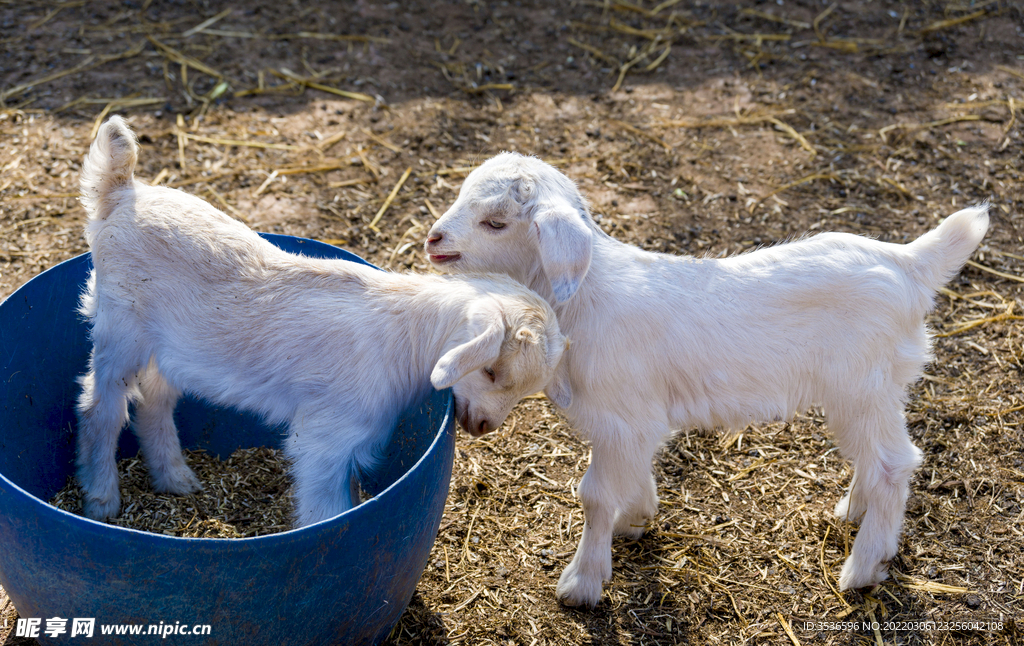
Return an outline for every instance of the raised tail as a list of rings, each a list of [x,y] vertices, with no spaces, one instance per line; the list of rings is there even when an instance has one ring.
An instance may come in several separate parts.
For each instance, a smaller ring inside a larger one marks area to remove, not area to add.
[[[91,220],[104,220],[110,212],[112,204],[109,198],[112,193],[132,186],[135,167],[137,162],[138,146],[135,136],[121,116],[113,116],[101,126],[84,161],[80,181],[81,202]]]
[[[980,244],[988,228],[988,203],[978,206],[966,208],[949,216],[934,229],[921,236],[907,246],[912,258],[912,273],[926,289],[935,292],[949,282],[960,270]]]

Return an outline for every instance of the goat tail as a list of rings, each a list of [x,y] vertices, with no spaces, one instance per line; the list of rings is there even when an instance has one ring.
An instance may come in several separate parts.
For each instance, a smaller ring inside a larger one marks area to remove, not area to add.
[[[988,203],[963,209],[947,217],[934,229],[924,234],[907,246],[912,258],[912,272],[926,289],[935,292],[949,282],[959,271],[978,247],[989,226]]]
[[[138,155],[138,146],[135,135],[121,116],[113,116],[100,127],[96,136],[84,161],[80,181],[81,200],[90,220],[104,220],[111,211],[110,195],[114,192],[132,187],[134,172]]]

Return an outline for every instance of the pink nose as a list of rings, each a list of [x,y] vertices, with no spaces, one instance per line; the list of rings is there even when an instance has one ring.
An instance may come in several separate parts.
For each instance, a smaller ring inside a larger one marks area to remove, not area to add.
[[[488,421],[485,419],[480,421],[479,428],[480,435],[483,435],[489,432],[490,429]]]
[[[429,233],[427,240],[428,243],[435,243],[440,241],[443,239],[443,235],[438,233]]]

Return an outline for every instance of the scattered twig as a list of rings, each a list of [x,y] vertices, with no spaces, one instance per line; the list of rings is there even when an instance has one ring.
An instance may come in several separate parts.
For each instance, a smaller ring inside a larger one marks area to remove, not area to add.
[[[376,182],[376,180],[372,178],[356,178],[354,179],[344,180],[336,182],[328,182],[328,188],[340,188]]]
[[[1000,322],[1010,320],[1024,320],[1024,316],[1013,315],[1014,301],[1010,301],[1006,311],[998,315],[961,323],[953,329],[945,332],[935,334],[936,337],[946,337],[953,336],[974,328],[991,323]]]
[[[619,69],[619,76],[611,91],[614,92],[618,91],[621,87],[627,72],[634,66],[649,55],[649,53],[646,49],[642,51],[629,61],[621,65]],[[658,41],[652,41],[653,43]]]
[[[295,33],[267,35],[265,37],[270,40],[314,39],[318,40],[363,42],[367,43],[371,42],[385,44],[390,42],[388,38],[375,36],[342,34],[335,34],[316,32],[309,32],[303,31]]]
[[[348,131],[343,130],[324,139],[317,144],[317,147],[321,153],[325,152],[332,146],[346,138]]]
[[[621,64],[618,60],[595,47],[585,43],[583,43],[572,38],[568,38],[567,41],[571,44],[591,54],[615,67],[619,67]]]
[[[609,22],[609,26],[612,30],[629,35],[642,37],[653,40],[663,38],[670,35],[670,30],[664,29],[651,30],[649,29],[639,29],[632,27],[613,18]]]
[[[187,38],[211,26],[225,17],[231,14],[233,10],[229,8],[202,22],[198,25],[180,34],[183,38]]]
[[[465,539],[464,538],[462,553],[459,561],[456,567],[461,567],[467,557],[468,551],[468,546],[472,533],[473,526],[480,512],[480,506],[475,511],[471,519],[467,529]]]
[[[823,179],[832,181],[840,179],[833,173],[814,173],[805,177],[777,188],[758,199],[751,205],[750,211],[752,212],[754,208],[768,198],[781,192],[789,189],[809,182]]]
[[[909,590],[915,590],[935,594],[967,594],[973,591],[963,587],[949,585],[933,581],[924,581],[901,575],[897,573],[894,576],[900,586]]]
[[[397,256],[403,253],[414,243],[410,242],[409,245],[403,247],[403,244],[408,237],[409,236],[417,231],[422,230],[423,226],[414,220],[413,221],[413,226],[407,229],[396,244],[388,260],[385,264],[385,268],[389,268]]]
[[[182,136],[187,139],[216,145],[245,147],[280,150],[294,151],[303,150],[303,147],[294,145],[270,143],[246,140],[226,139],[204,136],[186,132],[180,131]]]
[[[809,142],[791,126],[774,117],[770,117],[768,121],[774,124],[793,138],[802,148],[811,153],[812,157],[816,156],[817,152]]]
[[[460,89],[469,94],[477,94],[495,90],[500,90],[511,91],[515,90],[515,85],[508,83],[488,83],[488,84],[468,86],[460,86]]]
[[[365,149],[361,146],[359,146],[356,151],[361,163],[366,170],[372,174],[378,183],[380,180],[380,171],[372,161],[367,157]]]
[[[1014,97],[1009,96],[1007,102],[1007,106],[1009,113],[1009,121],[1002,134],[1003,141],[998,150],[1000,151],[1004,150],[1010,144],[1010,133],[1015,124],[1016,118],[1016,109]]]
[[[402,148],[388,141],[382,137],[375,134],[367,128],[362,128],[362,131],[371,139],[382,146],[394,152],[398,153],[402,153]]]
[[[368,226],[377,233],[381,232],[375,227],[380,220],[412,172],[412,167],[410,166],[405,171],[394,187],[373,219]]]
[[[169,188],[179,188],[200,183],[206,183],[233,176],[240,172],[234,170],[207,176],[201,176],[173,181],[165,185]]]
[[[473,601],[480,595],[484,588],[479,588],[468,597],[461,602],[450,610],[452,613],[460,611],[468,605]]]
[[[285,68],[283,68],[279,71],[275,70],[269,70],[275,75],[303,86],[355,100],[372,103],[376,101],[374,98],[362,93],[346,91],[316,82],[310,79],[301,77]]]
[[[653,16],[657,14],[662,10],[673,6],[679,3],[682,0],[665,0],[650,11],[650,15]]]
[[[933,32],[962,24],[982,17],[989,13],[984,8],[973,13],[961,17],[948,19],[935,22],[923,28],[920,32],[921,36],[925,36]]]
[[[825,545],[832,526],[828,525],[826,529],[825,535],[822,540],[819,553],[820,563],[823,577],[827,585],[834,595],[838,599],[849,609],[850,605],[835,586],[833,585],[825,559]]]
[[[150,186],[157,186],[161,184],[161,182],[169,176],[170,172],[168,168],[164,167],[150,182]]]
[[[418,173],[418,177],[439,176],[444,176],[456,174],[468,174],[480,166],[464,166],[462,167],[456,167],[446,168]]]
[[[782,614],[781,612],[776,612],[777,618],[786,634],[795,646],[801,646],[800,642],[794,633],[789,623]]]
[[[951,117],[921,124],[894,124],[884,127],[879,130],[879,136],[882,138],[883,142],[887,142],[886,135],[891,131],[897,129],[902,129],[911,131],[923,129],[929,129],[964,121],[976,121],[981,119],[981,115],[971,114],[963,115]]]
[[[257,189],[254,193],[254,197],[257,197],[264,192],[267,188],[277,177],[279,173],[275,170],[268,174],[267,178],[265,180]]]
[[[968,260],[966,264],[975,268],[1011,281],[1024,283],[1024,277],[1014,275],[1002,272],[996,270],[980,264],[974,261]]]
[[[165,103],[166,99],[162,98],[126,98],[122,99],[115,99],[107,103],[96,118],[88,140],[93,141],[103,121],[112,110],[116,108],[133,107]]]
[[[0,237],[23,227],[35,224],[53,222],[55,218],[49,217],[40,217],[36,218],[32,218],[20,221],[10,226],[0,229]],[[54,196],[46,196],[48,199]]]
[[[671,145],[655,135],[617,119],[609,118],[609,122],[618,126],[631,133],[647,139],[660,145],[670,152],[672,151]]]
[[[754,16],[767,20],[795,27],[799,29],[806,29],[811,28],[812,24],[804,22],[790,19],[754,9],[744,8],[739,13]]]
[[[158,40],[153,35],[147,35],[147,39],[168,58],[184,66],[192,68],[209,76],[219,79],[224,79],[223,75],[209,66],[194,58],[190,57],[167,45]]]
[[[830,14],[834,11],[839,2],[835,2],[816,16],[812,23],[813,30],[818,38],[819,42],[826,42],[826,38],[820,27],[821,22]]]
[[[440,214],[434,206],[429,199],[424,199],[424,203],[433,218],[436,220],[440,218]]]
[[[184,116],[180,113],[176,115],[176,129],[175,133],[177,141],[179,160],[179,167],[184,174],[186,168],[185,147],[186,149],[188,139],[185,132]]]
[[[732,117],[714,117],[707,119],[689,119],[664,121],[662,125],[666,127],[699,128],[725,128],[743,125],[754,125],[768,122],[781,115],[793,114],[794,110],[783,110],[781,111]]]
[[[657,68],[667,57],[671,50],[671,43],[668,43],[663,51],[654,61],[644,68],[645,71],[650,72]]]
[[[211,196],[235,217],[244,222],[248,222],[248,217],[247,217],[237,209],[227,202],[225,198],[218,193],[211,185],[207,185],[206,190]]]
[[[996,65],[995,67],[1000,70],[1022,79],[1024,79],[1024,72],[1004,65]]]
[[[349,167],[351,164],[346,161],[338,161],[336,162],[328,163],[315,166],[305,166],[280,168],[273,171],[279,175],[292,175],[325,172],[336,170]],[[356,180],[359,182],[366,180]]]

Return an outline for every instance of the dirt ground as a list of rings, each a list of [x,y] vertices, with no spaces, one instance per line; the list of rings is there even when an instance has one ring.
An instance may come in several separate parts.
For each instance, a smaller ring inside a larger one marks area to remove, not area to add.
[[[933,316],[936,360],[909,395],[910,434],[926,455],[913,487],[892,580],[872,591],[837,593],[837,574],[856,528],[830,516],[852,472],[835,450],[819,411],[804,411],[791,423],[751,426],[732,438],[683,428],[655,460],[662,508],[642,540],[614,542],[614,577],[596,610],[565,609],[554,600],[554,587],[579,538],[583,518],[574,492],[588,464],[588,449],[544,398],[524,401],[499,431],[481,440],[460,436],[448,507],[427,569],[389,644],[1019,644],[1024,636],[1024,455],[1022,451],[1024,343],[1020,315],[1024,307],[1024,127],[1024,10],[1013,2],[650,1],[380,2],[0,1],[0,295],[5,296],[45,268],[85,251],[76,181],[94,128],[106,114],[125,114],[141,136],[140,178],[198,194],[256,229],[327,240],[392,270],[430,271],[420,245],[430,224],[452,202],[467,171],[501,149],[537,154],[576,180],[609,234],[649,250],[720,257],[816,231],[844,231],[908,242],[963,205],[991,200],[991,229],[975,259],[939,297]],[[24,643],[9,635],[16,610],[0,592],[0,641]]]

